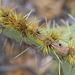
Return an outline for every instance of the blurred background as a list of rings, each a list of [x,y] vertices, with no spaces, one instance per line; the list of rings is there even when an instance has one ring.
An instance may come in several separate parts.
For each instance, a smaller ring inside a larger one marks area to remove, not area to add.
[[[16,40],[12,40],[5,36],[1,34],[0,35],[0,75],[58,75],[58,62],[54,61],[56,60],[51,57],[52,56],[47,56],[40,53],[39,50],[38,50],[33,47],[29,48],[29,50],[19,57],[15,59],[13,59],[14,57],[27,48],[30,47],[30,46],[26,44],[23,41],[21,45],[18,43],[14,41]],[[3,7],[6,6],[9,8],[14,8],[18,14],[21,13],[23,14],[23,16],[28,13],[31,9],[35,9],[35,11],[31,13],[30,19],[33,19],[36,15],[36,18],[39,23],[39,25],[45,22],[45,18],[47,18],[48,23],[50,20],[53,24],[53,20],[55,20],[56,24],[60,25],[58,26],[65,24],[60,20],[64,19],[62,20],[69,20],[69,24],[72,25],[75,21],[68,16],[68,14],[74,15],[72,16],[75,17],[75,0],[1,0],[2,5]],[[61,75],[64,75],[62,69],[61,70]],[[52,27],[52,24],[51,25]]]

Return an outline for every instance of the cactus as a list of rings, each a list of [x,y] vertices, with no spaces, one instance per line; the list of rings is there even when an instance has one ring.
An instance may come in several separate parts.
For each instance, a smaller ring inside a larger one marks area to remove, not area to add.
[[[17,15],[12,9],[12,13],[11,10],[7,10],[7,7],[5,11],[5,9],[0,9],[0,28],[2,28],[1,34],[2,34],[20,43],[22,42],[20,41],[24,41],[27,44],[34,46],[35,48],[39,48],[40,49],[40,53],[41,52],[44,54],[51,55],[53,57],[57,59],[57,61],[61,62],[61,65],[63,66],[61,66],[65,75],[66,75],[69,70],[70,67],[70,70],[72,66],[70,65],[73,65],[74,66],[75,62],[74,51],[75,53],[75,49],[74,42],[72,45],[71,42],[69,46],[68,44],[69,44],[71,38],[71,41],[74,41],[75,39],[74,37],[75,33],[75,28],[74,28],[75,26],[74,25],[70,26],[69,27],[67,23],[67,27],[65,26],[63,26],[59,28],[55,27],[53,31],[52,28],[48,29],[49,28],[45,29],[42,27],[37,27],[36,25],[36,21],[35,19],[33,24],[29,19],[28,20],[30,13],[33,11],[31,10],[27,15],[26,14],[23,18],[21,14]],[[73,71],[68,75],[74,75],[74,71]],[[65,63],[65,61],[68,57],[68,59]],[[66,43],[67,41],[68,43]],[[71,48],[70,46],[71,44]],[[75,69],[74,67],[73,68]]]

